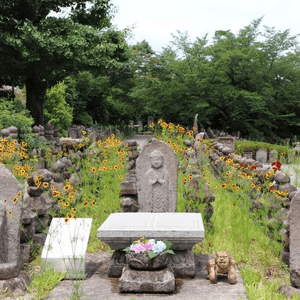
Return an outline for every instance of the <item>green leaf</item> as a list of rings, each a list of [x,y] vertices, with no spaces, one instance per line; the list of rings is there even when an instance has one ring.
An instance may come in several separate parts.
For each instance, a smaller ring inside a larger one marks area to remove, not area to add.
[[[151,260],[152,259],[154,258],[159,255],[155,253],[151,250],[147,252],[147,254]]]
[[[166,250],[170,250],[173,244],[172,242],[171,244],[171,242],[167,240],[163,240],[163,242],[164,242],[166,246]]]

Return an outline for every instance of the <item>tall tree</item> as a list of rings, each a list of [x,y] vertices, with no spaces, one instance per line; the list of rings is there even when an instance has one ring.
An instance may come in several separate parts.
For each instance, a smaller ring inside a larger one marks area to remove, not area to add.
[[[1,79],[15,84],[20,83],[26,84],[27,100],[26,106],[31,112],[36,124],[44,124],[44,107],[46,96],[46,90],[57,82],[79,70],[87,69],[96,72],[118,67],[120,54],[127,46],[124,39],[115,38],[115,34],[111,34],[112,30],[108,30],[111,18],[110,13],[112,6],[109,0],[90,0],[86,1],[62,0],[2,0],[0,12],[0,59]],[[58,15],[51,14],[52,12],[61,13]]]

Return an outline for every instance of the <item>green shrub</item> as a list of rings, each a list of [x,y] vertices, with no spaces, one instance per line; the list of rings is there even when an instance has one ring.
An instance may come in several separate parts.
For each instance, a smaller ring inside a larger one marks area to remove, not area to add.
[[[72,123],[73,117],[72,113],[72,109],[65,99],[65,95],[67,87],[63,82],[60,82],[54,86],[49,90],[47,92],[47,97],[45,107],[45,112],[44,110],[46,122],[53,124],[56,126],[62,135],[65,135],[67,129]]]
[[[3,129],[12,126],[23,129],[23,132],[30,132],[31,130],[31,126],[33,125],[34,121],[30,114],[28,110],[24,108],[22,104],[17,100],[8,100],[5,98],[0,98],[0,128]]]
[[[249,141],[236,141],[236,153],[242,156],[243,152],[252,152],[254,153],[260,149],[264,149],[268,152],[272,150],[276,150],[281,156],[285,156],[285,158],[290,151],[292,149],[288,146],[279,145],[275,144],[271,144],[263,142]]]

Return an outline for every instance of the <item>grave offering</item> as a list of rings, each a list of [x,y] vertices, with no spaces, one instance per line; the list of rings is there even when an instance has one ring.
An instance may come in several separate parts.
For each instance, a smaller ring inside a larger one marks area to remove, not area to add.
[[[139,212],[175,212],[176,208],[177,198],[178,170],[178,161],[176,155],[172,149],[164,142],[153,139],[143,149],[136,163],[137,192],[138,194]]]
[[[231,255],[227,252],[217,252],[215,258],[210,259],[207,263],[207,265],[208,277],[212,284],[217,282],[217,275],[220,274],[228,274],[229,283],[231,284],[235,284],[236,283],[235,262],[231,257]]]
[[[66,272],[65,278],[81,279],[85,278],[85,269],[84,260],[91,228],[92,220],[91,218],[75,219],[69,219],[67,223],[64,218],[53,218],[51,222],[48,235],[42,252],[41,261],[45,268],[53,267],[55,271]]]

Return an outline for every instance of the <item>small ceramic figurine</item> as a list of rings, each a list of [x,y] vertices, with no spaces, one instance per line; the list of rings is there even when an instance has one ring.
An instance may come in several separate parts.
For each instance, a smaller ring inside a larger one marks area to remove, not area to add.
[[[229,283],[231,284],[235,284],[236,283],[235,262],[231,257],[230,253],[226,252],[217,252],[216,254],[216,258],[213,258],[208,261],[207,264],[208,277],[212,284],[217,282],[217,274],[228,274]]]

